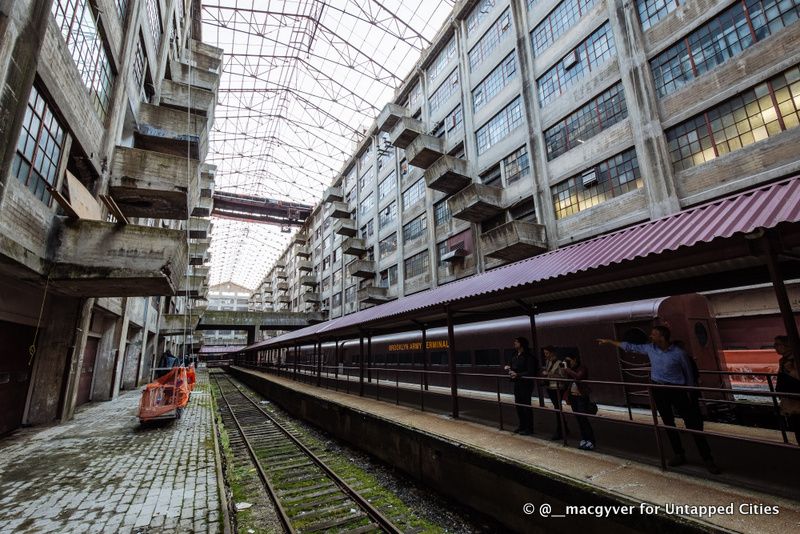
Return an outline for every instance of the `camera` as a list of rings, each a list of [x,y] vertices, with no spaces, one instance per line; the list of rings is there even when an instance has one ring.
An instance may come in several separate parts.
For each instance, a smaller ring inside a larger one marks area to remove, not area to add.
[[[567,367],[567,362],[562,360],[559,364],[560,367],[565,368]]]

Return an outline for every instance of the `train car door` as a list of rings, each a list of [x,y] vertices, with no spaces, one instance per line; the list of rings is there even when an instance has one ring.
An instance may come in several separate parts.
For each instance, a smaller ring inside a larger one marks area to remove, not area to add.
[[[4,321],[0,321],[0,345],[3,349],[3,355],[0,359],[0,437],[18,428],[22,422],[30,379],[29,353],[28,348],[36,330],[32,327]]]
[[[714,371],[723,369],[719,360],[719,354],[712,331],[712,326],[708,318],[687,318],[691,332],[689,336],[690,343],[687,349],[695,360],[699,370],[709,370]],[[705,374],[700,373],[700,385],[706,387],[710,387],[725,388],[725,380],[721,375]],[[707,397],[712,394],[705,392],[702,396]]]
[[[626,352],[619,349],[618,357],[620,372],[623,382],[640,383],[648,383],[650,378],[650,362],[646,355],[636,353]],[[650,330],[652,326],[652,321],[634,321],[636,322],[615,323],[616,339],[637,344],[648,343]],[[645,388],[636,386],[624,387],[625,399],[628,406],[634,405],[643,406],[649,405],[648,393]]]
[[[89,402],[90,398],[93,376],[100,338],[91,337],[87,337],[80,374],[77,400],[76,407]]]

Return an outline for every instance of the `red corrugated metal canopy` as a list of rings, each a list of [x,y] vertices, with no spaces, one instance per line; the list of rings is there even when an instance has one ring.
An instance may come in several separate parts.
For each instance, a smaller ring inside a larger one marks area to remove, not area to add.
[[[374,333],[418,328],[420,324],[440,325],[446,316],[445,305],[457,314],[456,323],[525,313],[524,306],[535,305],[539,311],[571,308],[664,295],[731,287],[770,281],[762,252],[767,241],[779,252],[789,254],[800,245],[800,178],[794,177],[661,218],[565,247],[352,314],[295,331],[251,346],[248,350],[289,345],[306,340],[353,336],[364,330]],[[784,277],[800,275],[799,261],[784,265]]]

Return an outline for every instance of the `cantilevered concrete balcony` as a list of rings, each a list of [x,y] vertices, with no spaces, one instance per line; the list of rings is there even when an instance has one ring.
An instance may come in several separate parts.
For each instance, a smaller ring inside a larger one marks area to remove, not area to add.
[[[447,193],[455,193],[473,182],[467,171],[467,162],[463,159],[454,157],[447,155],[443,155],[437,160],[425,171],[424,176],[426,184],[429,188]]]
[[[447,202],[452,216],[456,218],[476,223],[486,220],[497,215],[503,211],[502,200],[502,189],[495,187],[476,183],[469,185],[449,198]]]
[[[387,295],[387,288],[370,286],[358,290],[357,297],[359,302],[370,304],[380,304],[389,301],[390,299]]]
[[[191,298],[203,298],[207,295],[208,287],[206,282],[207,278],[206,276],[196,275],[190,275],[182,277],[180,288],[178,294],[183,296],[187,296]]]
[[[280,270],[276,271],[276,278],[279,280],[287,280],[288,278],[288,273],[284,270]]]
[[[303,245],[305,246],[297,246],[294,251],[296,256],[300,258],[307,258],[311,257],[311,250],[308,245]]]
[[[390,133],[389,139],[391,144],[398,148],[405,149],[420,135],[425,133],[425,126],[421,121],[408,117],[404,117],[398,121]]]
[[[347,271],[349,275],[364,278],[373,278],[376,271],[376,262],[371,260],[364,260],[360,259],[350,263],[347,267]]]
[[[342,242],[342,252],[345,254],[360,256],[366,253],[367,249],[362,238],[351,237]]]
[[[312,272],[313,270],[313,265],[311,261],[309,260],[299,260],[297,263],[298,271],[302,273],[303,272]]]
[[[405,153],[409,164],[422,169],[427,169],[438,159],[444,154],[444,151],[442,139],[430,135],[424,134],[419,136],[407,146]]]
[[[140,105],[134,137],[134,144],[135,148],[154,151],[181,157],[189,156],[194,159],[202,160],[206,157],[208,149],[208,118],[199,115],[191,114],[166,107],[152,105],[144,102]]]
[[[163,336],[169,336],[182,335],[194,332],[201,318],[201,314],[197,313],[186,314],[180,313],[173,314],[162,314],[159,329],[159,334]]]
[[[350,237],[356,236],[358,232],[357,225],[356,221],[351,219],[342,219],[334,223],[333,230],[334,234]]]
[[[187,62],[176,60],[171,60],[169,64],[170,68],[170,79],[177,82],[189,85],[196,88],[203,89],[214,92],[218,90],[220,75],[218,70],[211,70],[194,67]]]
[[[278,291],[288,291],[289,287],[289,286],[288,282],[277,282],[275,286]]]
[[[548,251],[545,227],[540,224],[518,221],[511,221],[482,234],[480,238],[482,249],[486,256],[509,261],[516,261]]]
[[[214,115],[214,111],[217,99],[215,92],[191,86],[187,84],[166,79],[162,81],[160,105],[164,107],[170,107],[184,112],[189,111],[195,114],[212,119]]]
[[[198,40],[190,39],[191,53],[189,57],[193,66],[201,69],[213,71],[218,71],[221,66],[224,53],[224,49],[216,47]]]
[[[190,217],[188,221],[189,237],[195,239],[204,239],[210,237],[212,223],[210,218]]]
[[[213,208],[213,200],[211,196],[206,197],[204,196],[200,196],[195,204],[191,209],[191,215],[199,217],[206,217],[210,216]]]
[[[201,198],[207,198],[211,199],[213,197],[213,193],[215,189],[215,181],[217,166],[206,164],[201,164],[200,169],[200,181],[199,185]]]
[[[265,295],[272,295],[273,293],[273,289],[271,285],[267,285],[262,287],[262,291]]]
[[[198,163],[194,160],[146,150],[135,149],[117,146],[112,160],[109,187],[111,196],[124,215],[130,217],[173,219],[186,219],[197,203],[199,196],[197,179]]]
[[[202,276],[200,277],[208,278],[210,271],[210,266],[194,266],[190,268],[190,274],[197,276]]]
[[[294,245],[302,246],[306,244],[308,240],[308,234],[304,232],[298,232],[294,234],[290,243]]]
[[[325,203],[329,203],[337,201],[342,201],[344,197],[343,196],[342,187],[328,187],[325,191],[323,195],[322,201]]]
[[[328,216],[332,218],[341,219],[346,219],[350,218],[350,211],[346,202],[335,201],[330,203],[330,207],[328,211]]]
[[[282,295],[277,298],[277,302],[280,304],[291,304],[291,300],[289,296],[287,295]]]
[[[308,287],[316,287],[317,283],[316,277],[312,275],[304,275],[299,278],[299,282],[301,286]]]
[[[50,274],[51,283],[62,292],[73,296],[124,297],[166,295],[174,295],[179,288],[181,278],[186,269],[187,255],[186,235],[183,231],[135,225],[119,225],[103,221],[77,220],[59,224],[54,243],[53,265]]]
[[[304,303],[320,303],[320,294],[316,292],[306,292],[301,295],[301,298]]]
[[[277,260],[275,264],[275,269],[285,269],[287,265],[286,261],[282,259],[278,260]]]
[[[190,240],[189,245],[189,264],[195,266],[203,266],[210,258],[209,247],[210,249],[210,239],[204,239]]]
[[[382,132],[388,132],[392,130],[397,122],[404,117],[408,117],[408,110],[403,106],[393,103],[387,103],[379,114],[376,120],[377,122],[378,130]]]

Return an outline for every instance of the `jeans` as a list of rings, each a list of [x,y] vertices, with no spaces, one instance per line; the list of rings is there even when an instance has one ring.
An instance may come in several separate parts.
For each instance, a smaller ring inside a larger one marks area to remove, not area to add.
[[[683,418],[686,428],[694,430],[703,430],[703,423],[698,403],[693,401],[687,392],[678,390],[655,388],[653,392],[653,400],[665,426],[675,427],[675,419],[673,409],[677,410],[678,415]],[[692,434],[695,443],[702,459],[709,462],[712,458],[711,451],[704,435]],[[668,430],[667,435],[675,455],[686,455],[678,432],[673,430]]]
[[[570,404],[574,413],[589,413],[589,407],[588,407],[590,400],[588,396],[580,395],[574,395],[570,394],[569,396]],[[576,418],[580,429],[581,439],[595,443],[594,433],[588,418],[584,416],[576,415]]]

